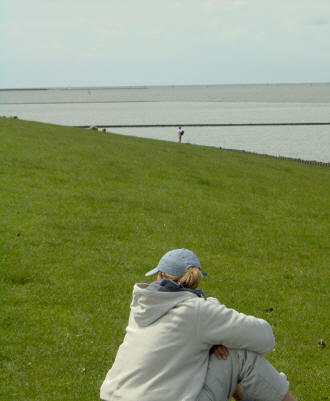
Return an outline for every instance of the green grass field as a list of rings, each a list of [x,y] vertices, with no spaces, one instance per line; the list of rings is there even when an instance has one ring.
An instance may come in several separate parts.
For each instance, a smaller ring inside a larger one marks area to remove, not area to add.
[[[292,392],[299,401],[329,400],[329,228],[330,168],[204,147],[150,140],[51,125],[0,118],[1,186],[0,369],[0,401],[90,401],[99,399],[99,388],[124,336],[133,283],[145,281],[144,273],[156,265],[160,257],[169,249],[185,247],[195,251],[209,275],[202,287],[208,296],[215,296],[223,303],[242,312],[264,318],[272,324],[277,340],[276,350],[267,357],[279,370],[289,374]],[[326,340],[327,346],[322,348],[317,344],[320,339]]]

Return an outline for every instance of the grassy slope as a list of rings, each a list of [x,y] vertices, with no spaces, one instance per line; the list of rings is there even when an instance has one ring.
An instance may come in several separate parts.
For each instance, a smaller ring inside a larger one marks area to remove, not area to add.
[[[1,233],[3,252],[1,267],[1,298],[0,400],[12,401],[87,400],[98,399],[99,387],[114,358],[116,350],[124,335],[133,282],[144,281],[144,273],[155,265],[162,254],[171,248],[186,247],[197,252],[209,277],[202,286],[208,295],[218,297],[222,302],[243,312],[265,318],[273,325],[277,340],[276,351],[268,357],[279,369],[289,373],[293,392],[300,401],[328,400],[327,375],[329,368],[329,351],[318,347],[319,338],[328,339],[328,301],[329,169],[287,161],[202,147],[163,142],[6,119],[0,119],[2,216]]]

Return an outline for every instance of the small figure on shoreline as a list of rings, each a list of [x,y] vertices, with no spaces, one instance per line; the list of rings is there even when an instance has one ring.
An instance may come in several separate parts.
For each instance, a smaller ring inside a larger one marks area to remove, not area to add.
[[[184,133],[184,131],[181,127],[180,125],[178,128],[177,135],[178,133],[178,142],[181,143],[182,137]]]

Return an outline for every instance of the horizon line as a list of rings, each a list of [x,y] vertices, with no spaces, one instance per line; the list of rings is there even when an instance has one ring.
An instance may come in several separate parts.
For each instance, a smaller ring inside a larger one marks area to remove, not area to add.
[[[56,86],[20,87],[12,87],[0,88],[0,91],[18,91],[41,90],[82,90],[87,89],[91,90],[102,89],[145,89],[153,87],[185,87],[202,86],[206,87],[213,86],[265,86],[288,85],[330,85],[330,82],[318,82],[284,82],[247,83],[238,83],[198,84],[162,84],[128,85],[122,85],[100,86],[96,85],[92,86]]]

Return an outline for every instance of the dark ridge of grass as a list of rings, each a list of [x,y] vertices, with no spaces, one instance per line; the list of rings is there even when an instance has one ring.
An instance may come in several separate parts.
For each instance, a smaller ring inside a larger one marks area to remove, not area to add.
[[[289,374],[293,392],[300,401],[326,399],[329,364],[329,347],[320,348],[317,343],[322,337],[328,344],[329,285],[329,169],[282,160],[197,146],[186,145],[1,118],[0,122],[1,186],[1,220],[0,233],[2,252],[0,271],[1,299],[0,400],[83,400],[98,399],[99,387],[124,335],[133,284],[144,280],[144,273],[156,264],[163,253],[172,248],[183,247],[193,249],[199,256],[209,276],[202,285],[206,293],[243,312],[265,318],[273,325],[277,340],[276,351],[268,357],[278,369]]]

